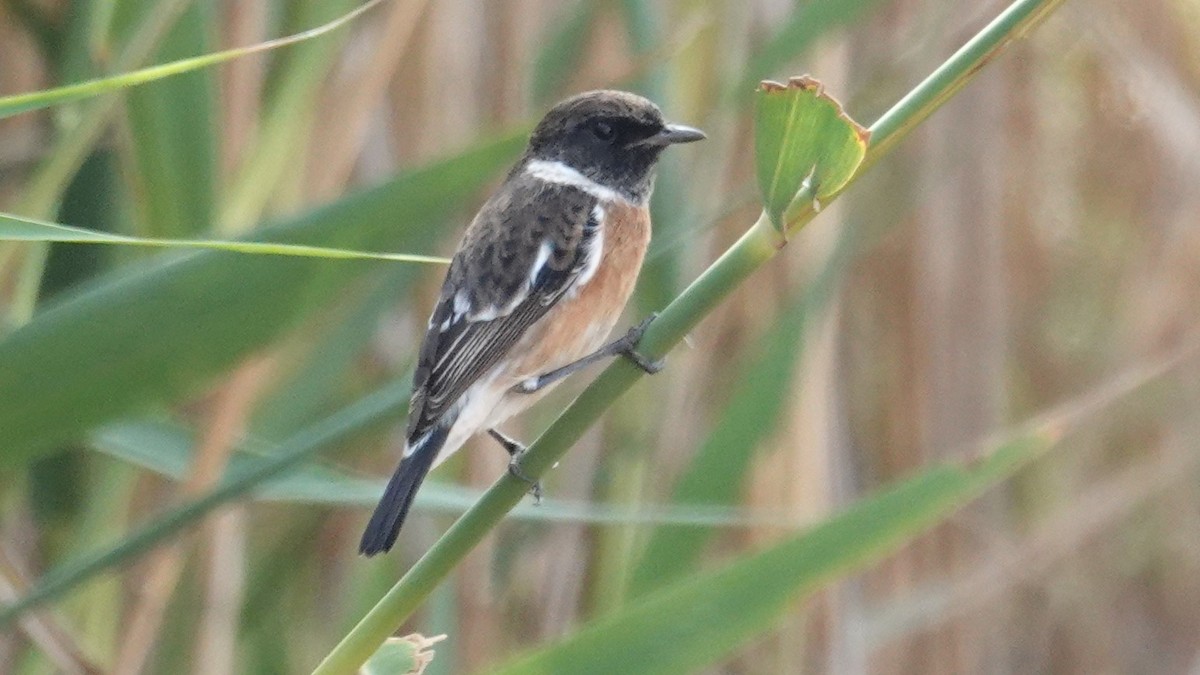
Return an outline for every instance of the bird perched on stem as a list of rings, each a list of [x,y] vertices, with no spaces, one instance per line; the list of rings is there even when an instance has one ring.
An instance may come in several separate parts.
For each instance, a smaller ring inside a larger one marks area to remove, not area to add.
[[[705,138],[699,129],[667,123],[658,107],[645,98],[620,91],[593,91],[570,98],[554,106],[534,129],[525,152],[472,221],[452,259],[417,359],[403,456],[363,534],[359,551],[368,557],[392,548],[418,489],[427,473],[475,434],[485,430],[511,454],[510,472],[532,484],[535,498],[541,489],[519,469],[524,446],[500,432],[497,425],[532,404],[562,378],[601,360],[622,354],[651,374],[662,367],[642,357],[634,348],[653,316],[614,341],[605,343],[633,290],[651,234],[648,204],[653,187],[655,166],[664,148]]]

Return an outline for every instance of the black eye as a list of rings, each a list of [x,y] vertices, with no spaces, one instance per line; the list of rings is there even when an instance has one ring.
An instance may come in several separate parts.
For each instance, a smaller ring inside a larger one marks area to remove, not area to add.
[[[608,142],[614,139],[615,135],[615,131],[611,124],[603,121],[596,121],[591,127],[591,131],[594,136],[601,141]]]

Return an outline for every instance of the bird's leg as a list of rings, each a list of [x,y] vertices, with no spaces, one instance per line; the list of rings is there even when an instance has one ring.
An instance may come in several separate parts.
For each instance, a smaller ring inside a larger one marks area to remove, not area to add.
[[[564,366],[536,376],[527,378],[512,388],[514,392],[528,394],[533,393],[595,363],[614,356],[623,355],[648,374],[655,374],[664,368],[664,359],[650,360],[635,349],[649,325],[657,316],[656,312],[645,319],[621,337],[601,347],[592,353]]]
[[[494,428],[490,428],[487,433],[500,444],[510,455],[510,461],[508,467],[508,473],[530,485],[529,493],[534,497],[535,505],[540,505],[542,499],[543,491],[540,481],[533,480],[526,475],[521,468],[520,461],[528,449],[524,444],[506,435]]]

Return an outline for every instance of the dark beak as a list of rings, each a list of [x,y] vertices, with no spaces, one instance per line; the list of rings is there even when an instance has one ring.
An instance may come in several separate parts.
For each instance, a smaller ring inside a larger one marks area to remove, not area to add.
[[[668,124],[658,133],[637,143],[639,145],[662,146],[698,141],[706,138],[706,134],[700,130],[689,126],[674,124]]]

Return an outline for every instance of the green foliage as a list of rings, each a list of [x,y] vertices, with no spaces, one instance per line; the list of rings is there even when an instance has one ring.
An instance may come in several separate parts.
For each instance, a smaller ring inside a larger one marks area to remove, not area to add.
[[[573,7],[557,10],[567,14],[566,19],[556,23],[553,33],[547,37],[544,47],[540,50],[533,66],[532,97],[534,101],[542,105],[552,104],[581,64],[596,15],[600,7],[598,3],[584,1],[575,3]]]
[[[798,54],[805,53],[817,39],[830,33],[834,29],[851,24],[879,4],[879,0],[812,0],[799,5],[767,43],[749,59],[744,80],[740,82],[741,87],[737,93],[741,96],[761,80],[777,72]]]
[[[755,148],[771,158],[757,161],[765,211],[746,233],[665,309],[647,331],[639,345],[639,352],[653,358],[680,341],[700,320],[777,251],[781,233],[809,222],[818,210],[811,205],[823,196],[836,197],[866,155],[867,132],[842,113],[836,102],[821,93],[819,82],[803,77],[782,85],[765,85],[758,117],[770,125],[764,136],[786,144],[786,148],[764,147],[760,130]],[[779,593],[750,596],[743,624],[737,624],[724,636],[725,621],[713,621],[712,604],[688,611],[693,622],[679,621],[680,631],[674,632],[675,607],[668,603],[616,620],[615,640],[581,638],[579,652],[568,647],[562,656],[551,650],[544,665],[535,656],[513,668],[521,672],[553,672],[567,666],[584,669],[600,663],[599,672],[613,672],[614,660],[601,660],[600,651],[611,654],[627,668],[636,663],[639,672],[680,672],[715,659],[787,608]],[[526,485],[512,476],[505,476],[463,515],[327,656],[314,672],[322,675],[347,674],[368,658],[398,624],[402,623],[520,498]],[[643,373],[620,360],[607,368],[559,417],[522,457],[522,470],[534,480],[542,476],[584,432]],[[1017,0],[1004,16],[984,29],[973,41],[987,47],[957,53],[943,67],[949,76],[927,80],[884,118],[927,117],[945,98],[924,90],[960,86],[976,72],[983,58],[1003,46],[1012,32],[1044,16],[1054,1]],[[903,523],[930,523],[948,514],[964,498],[999,480],[1031,453],[1014,451],[998,452],[977,474],[944,476],[936,469],[929,473],[934,485],[909,522],[895,500],[884,503]],[[831,526],[835,535],[825,534],[839,551],[830,568],[847,572],[857,555],[882,554],[887,548],[859,550],[848,544],[862,533]],[[920,528],[898,526],[867,542],[891,542]],[[710,592],[720,597],[742,570],[735,565],[729,577],[718,577]],[[901,124],[886,128],[887,148],[912,126]],[[683,634],[703,635],[692,655],[685,656]],[[668,626],[661,639],[646,639],[651,624]],[[758,574],[770,571],[749,563],[748,583],[759,583]]]
[[[735,356],[741,373],[730,392],[695,407],[709,436],[684,455],[669,506],[550,499],[541,508],[522,503],[527,486],[506,475],[485,493],[454,484],[451,462],[417,496],[423,514],[462,515],[411,568],[409,556],[430,541],[430,521],[414,524],[395,557],[357,561],[346,533],[359,525],[329,508],[372,504],[383,481],[316,455],[383,450],[364,438],[402,420],[409,393],[405,371],[423,318],[421,267],[391,262],[439,263],[444,259],[383,251],[447,251],[481,189],[517,154],[524,134],[496,136],[428,165],[419,138],[367,153],[409,168],[393,180],[316,208],[304,204],[306,140],[321,131],[317,115],[333,73],[359,73],[362,50],[342,56],[334,39],[273,53],[263,65],[262,96],[236,166],[221,164],[220,73],[209,66],[327,34],[379,2],[374,0],[320,28],[247,48],[216,52],[219,8],[199,2],[153,31],[158,4],[77,3],[64,28],[27,16],[63,81],[81,83],[0,98],[0,118],[67,103],[50,121],[57,134],[13,214],[0,214],[0,293],[42,288],[35,313],[9,312],[18,327],[0,336],[0,467],[31,472],[3,485],[11,505],[26,499],[43,520],[36,548],[47,569],[15,603],[0,607],[0,626],[49,601],[70,598],[55,608],[101,654],[124,639],[110,618],[128,612],[121,583],[84,585],[193,528],[220,508],[242,501],[254,506],[244,564],[251,578],[237,631],[239,666],[266,672],[308,666],[345,632],[318,672],[401,672],[414,668],[417,645],[389,637],[407,620],[452,633],[447,646],[483,638],[453,634],[474,612],[464,587],[482,586],[502,614],[521,587],[504,584],[492,563],[490,585],[455,570],[486,536],[504,556],[514,549],[505,519],[528,541],[553,535],[543,522],[622,526],[621,543],[594,555],[630,567],[629,584],[593,580],[595,560],[578,561],[592,597],[609,594],[615,606],[554,643],[526,651],[497,672],[695,672],[772,630],[799,600],[878,561],[1046,452],[1058,432],[1047,423],[967,464],[938,464],[762,551],[712,554],[717,527],[780,526],[779,517],[744,511],[738,500],[756,458],[782,423],[811,322],[821,314],[851,254],[845,238],[812,284],[784,303],[763,337]],[[880,3],[868,0],[802,2],[761,46],[709,39],[714,61],[689,51],[687,67],[712,81],[681,81],[667,49],[699,15],[726,11],[720,4],[582,1],[572,4],[531,49],[531,72],[485,72],[479,87],[437,77],[423,87],[459,86],[462,99],[487,99],[479,119],[501,119],[525,83],[537,110],[588,77],[590,49],[627,58],[616,84],[649,94],[672,116],[679,101],[715,101],[699,121],[727,155],[672,155],[664,165],[655,201],[656,259],[638,291],[641,308],[665,308],[638,349],[650,357],[665,354],[780,250],[791,235],[965,84],[990,58],[1053,10],[1059,0],[1019,0],[866,131],[811,77],[738,88],[783,69],[833,28],[847,25]],[[185,480],[204,459],[197,439],[204,430],[191,399],[247,358],[268,349],[283,363],[231,451],[222,477],[200,494],[147,509],[145,491]],[[533,444],[523,463],[525,473],[541,477],[642,375],[620,360],[599,376]],[[740,200],[752,194],[751,177],[730,169],[730,189],[709,199],[698,168],[683,161],[750,166],[731,141],[745,107],[753,107],[755,171],[764,214],[748,228]],[[167,621],[159,662],[169,664],[187,650],[201,604],[192,578]],[[354,3],[301,0],[264,9],[273,35],[326,21]],[[384,367],[364,357],[389,310],[408,303],[390,349],[401,356]],[[125,119],[114,142],[94,150],[108,115],[85,98],[124,91]],[[739,232],[742,237],[680,294],[677,289],[708,261],[708,242],[721,246]],[[85,196],[54,216],[62,187],[72,175]],[[430,65],[400,50],[400,85]],[[719,386],[669,371],[653,385]],[[661,427],[607,434],[651,445]],[[606,479],[633,494],[639,477],[607,474]],[[144,32],[152,38],[141,60],[126,50]],[[498,14],[490,9],[487,37],[503,43]],[[86,78],[153,61],[168,63],[108,77]],[[431,666],[447,673],[459,666],[449,653]],[[409,571],[377,604],[399,566]],[[665,407],[656,388],[644,417]],[[502,639],[527,638],[530,631],[505,627]],[[146,256],[135,247],[179,249]],[[698,393],[673,391],[692,405]],[[467,136],[437,146],[464,147]],[[743,215],[736,234],[724,226]],[[623,39],[617,48],[594,36]]]
[[[217,232],[241,233],[259,220],[292,171],[301,142],[312,129],[314,104],[320,94],[320,87],[333,63],[338,43],[329,40],[308,41],[282,53],[267,82],[260,130],[242,163],[227,188],[223,205],[218,217]],[[293,15],[288,18],[302,26],[324,21],[336,24],[347,18],[356,16],[376,1],[371,1],[351,11],[353,0],[302,0],[285,6]]]
[[[340,289],[378,269],[378,265],[278,256],[246,256],[226,252],[204,251],[188,256],[168,256],[154,264],[112,274],[39,313],[33,321],[0,341],[0,399],[11,402],[0,410],[0,426],[7,436],[0,460],[10,466],[82,434],[88,428],[154,402],[164,402],[182,396],[255,349],[280,336],[337,296]],[[301,245],[351,248],[429,248],[439,231],[438,224],[455,212],[455,206],[513,157],[522,139],[510,136],[480,146],[464,154],[403,175],[387,184],[257,232],[256,238]],[[60,411],[74,412],[65,419]]]
[[[360,399],[346,408],[302,428],[275,447],[271,455],[246,467],[244,471],[227,477],[222,483],[199,498],[167,510],[126,535],[111,547],[89,550],[54,569],[17,601],[0,609],[0,625],[5,625],[28,609],[39,605],[77,587],[95,576],[148,550],[222,506],[241,498],[260,486],[295,469],[315,455],[391,418],[407,397],[408,387],[404,384],[393,384]]]
[[[742,375],[714,429],[675,486],[672,501],[681,504],[723,505],[736,503],[756,450],[774,431],[788,402],[797,362],[805,344],[804,331],[816,308],[814,302],[801,302],[794,305],[771,329],[755,352],[755,360],[739,369]],[[639,596],[655,588],[685,575],[696,566],[703,547],[713,536],[712,528],[667,526],[657,529],[648,543],[631,577],[629,595]],[[815,296],[808,294],[806,300]]]
[[[764,81],[756,93],[755,152],[758,181],[763,204],[773,223],[780,232],[787,230],[784,214],[807,183],[806,198],[819,201],[837,193],[852,177],[865,156],[870,133],[847,116],[838,102],[824,92],[819,82],[807,77],[791,78],[787,85]]]
[[[566,639],[492,672],[508,675],[572,672],[581,674],[630,673],[659,674],[695,672],[769,628],[793,602],[830,581],[845,576],[891,552],[1053,446],[1053,435],[1038,433],[1009,442],[972,466],[935,466],[914,479],[864,501],[807,532],[761,552],[737,559],[715,571],[696,573],[590,623]]]
[[[176,75],[197,71],[242,57],[301,42],[323,35],[347,24],[369,9],[379,4],[380,0],[370,0],[354,10],[325,24],[298,34],[248,47],[238,48],[182,59],[121,74],[33,92],[0,97],[0,119],[49,107],[87,99],[103,94],[118,92],[131,87],[161,80]]]
[[[416,664],[415,655],[416,650],[415,646],[408,642],[397,638],[390,638],[380,648],[363,666],[361,670],[362,675],[393,675],[412,672]]]

